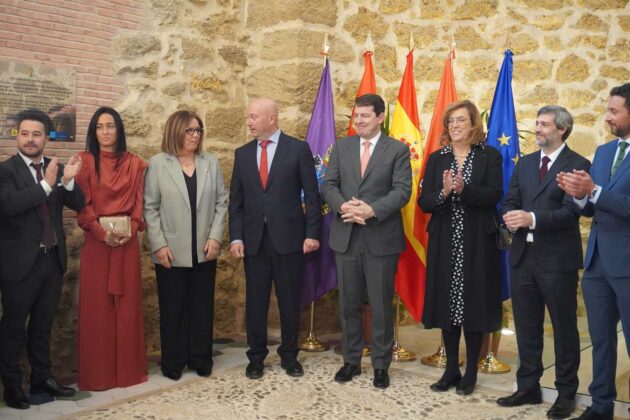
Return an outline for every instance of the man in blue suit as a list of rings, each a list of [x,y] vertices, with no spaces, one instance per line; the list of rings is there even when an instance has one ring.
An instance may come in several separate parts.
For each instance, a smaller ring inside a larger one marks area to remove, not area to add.
[[[560,173],[557,178],[559,186],[574,198],[585,216],[592,217],[592,226],[586,252],[582,285],[593,349],[593,379],[589,389],[593,404],[577,419],[612,419],[616,392],[615,383],[617,352],[617,324],[621,319],[628,354],[630,354],[630,271],[630,248],[626,245],[630,237],[630,162],[627,158],[630,140],[630,82],[611,90],[605,119],[616,139],[598,147],[589,173],[579,170],[568,173]]]

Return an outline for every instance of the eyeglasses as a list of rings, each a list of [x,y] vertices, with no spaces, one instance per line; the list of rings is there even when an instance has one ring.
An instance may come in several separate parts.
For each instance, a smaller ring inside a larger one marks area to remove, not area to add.
[[[449,127],[455,126],[456,124],[459,125],[463,125],[470,120],[464,117],[459,117],[457,118],[452,118],[447,121]]]
[[[200,127],[195,128],[189,127],[190,128],[186,128],[185,131],[186,133],[192,136],[196,133],[197,134],[202,135],[204,131],[204,129]]]

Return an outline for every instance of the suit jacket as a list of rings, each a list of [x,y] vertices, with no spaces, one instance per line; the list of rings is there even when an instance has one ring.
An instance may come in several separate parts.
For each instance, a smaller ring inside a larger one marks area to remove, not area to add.
[[[516,165],[510,180],[510,186],[503,207],[503,213],[513,210],[522,210],[535,213],[536,222],[534,240],[537,246],[533,248],[537,262],[543,271],[553,272],[576,271],[582,267],[582,249],[579,222],[580,211],[572,197],[562,191],[557,185],[556,176],[559,172],[570,172],[574,169],[589,171],[590,162],[580,155],[569,149],[568,144],[560,153],[543,180],[539,182],[540,151],[535,152],[521,158]],[[516,267],[522,258],[529,229],[520,227],[514,235],[509,255],[510,266]]]
[[[176,267],[192,267],[192,255],[191,206],[188,191],[180,163],[174,155],[159,153],[151,158],[145,175],[144,198],[144,216],[150,248],[153,253],[166,245],[170,248],[175,258],[171,264]],[[198,262],[206,261],[203,249],[207,239],[214,239],[221,243],[223,236],[224,223],[227,210],[227,193],[219,163],[216,157],[208,153],[204,152],[195,156],[197,189],[196,200],[196,236],[197,239],[196,250]],[[157,258],[152,254],[152,261],[157,264]]]
[[[257,163],[257,139],[253,140],[235,150],[235,158],[230,188],[229,221],[231,240],[243,240],[246,255],[254,255],[258,252],[265,225],[275,250],[282,255],[302,251],[305,237],[319,240],[321,216],[321,204],[313,157],[308,143],[289,136],[281,132],[273,160],[270,169],[266,189],[262,188]],[[302,192],[304,199],[302,204]]]
[[[411,173],[409,149],[407,145],[382,133],[373,150],[363,178],[360,173],[360,138],[356,136],[347,137],[336,142],[333,147],[322,187],[323,197],[335,215],[332,222],[330,234],[330,246],[334,251],[342,253],[347,252],[354,223],[344,223],[339,211],[342,204],[354,197],[363,200],[373,208],[376,217],[369,219],[363,228],[369,252],[378,256],[398,254],[405,250],[406,246],[401,213],[401,209],[409,200],[411,193]]]
[[[501,288],[499,266],[499,253],[496,242],[497,228],[493,219],[496,215],[496,206],[502,196],[502,157],[495,148],[485,145],[477,145],[472,164],[470,183],[466,184],[462,192],[460,204],[464,207],[463,247],[464,295],[464,329],[488,332],[499,330],[501,323]],[[448,330],[451,326],[449,307],[453,249],[452,244],[453,209],[451,197],[442,202],[438,202],[438,196],[443,187],[442,175],[445,170],[450,169],[455,156],[445,149],[440,149],[429,156],[418,202],[423,211],[432,215],[427,227],[429,237],[427,249],[427,265],[425,299],[422,321],[426,328],[436,327]]]
[[[84,206],[84,196],[75,181],[73,191],[67,191],[60,182],[63,175],[63,165],[60,164],[56,183],[52,186],[52,192],[47,197],[43,188],[34,179],[31,172],[20,155],[17,154],[0,164],[0,256],[1,266],[0,273],[4,279],[12,281],[20,281],[29,273],[38,256],[43,227],[42,216],[38,205],[47,200],[57,240],[58,251],[57,253],[62,271],[66,272],[67,256],[62,217],[64,205],[78,212]],[[51,160],[45,157],[44,162],[45,169]]]
[[[594,183],[602,187],[601,192],[595,205],[589,201],[583,210],[583,214],[593,217],[585,258],[585,268],[589,269],[596,246],[604,270],[610,275],[616,277],[629,277],[628,262],[630,258],[630,248],[626,245],[630,238],[630,159],[626,158],[613,177],[610,177],[611,170],[618,143],[617,141],[611,141],[597,148],[590,171]]]

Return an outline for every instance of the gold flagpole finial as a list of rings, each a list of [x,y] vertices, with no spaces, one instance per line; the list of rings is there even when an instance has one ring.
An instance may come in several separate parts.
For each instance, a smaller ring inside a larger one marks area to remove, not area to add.
[[[454,59],[455,57],[456,46],[456,42],[451,42],[450,47],[449,55],[451,59]]]
[[[409,47],[409,49],[410,51],[414,49],[414,45],[413,34],[414,33],[410,32]]]
[[[369,31],[366,40],[365,47],[366,51],[370,51],[373,52],[374,50],[373,42],[372,40],[371,31]]]
[[[326,60],[328,57],[330,47],[328,43],[328,34],[326,31],[324,38],[324,40],[321,53],[319,54],[323,55],[324,59],[324,67],[326,64]]]
[[[506,49],[510,49],[510,32],[508,32],[506,38]]]

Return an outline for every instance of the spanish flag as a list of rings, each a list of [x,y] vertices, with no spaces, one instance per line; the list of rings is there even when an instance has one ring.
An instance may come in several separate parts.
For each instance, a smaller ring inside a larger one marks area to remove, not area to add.
[[[419,321],[423,311],[426,268],[426,244],[421,243],[415,232],[415,228],[420,222],[421,213],[417,203],[419,176],[421,164],[421,147],[422,137],[420,131],[415,85],[413,71],[413,49],[407,54],[407,61],[390,126],[390,136],[408,145],[410,149],[410,155],[412,174],[412,187],[410,200],[402,209],[402,214],[407,245],[407,250],[400,255],[395,282],[396,291],[402,300],[414,320]]]
[[[364,58],[364,73],[356,96],[357,98],[367,93],[376,94],[376,87],[375,76],[372,61],[373,51],[367,51],[363,54]],[[347,135],[352,136],[357,134],[353,126],[354,118],[354,106],[351,114],[349,126]]]

